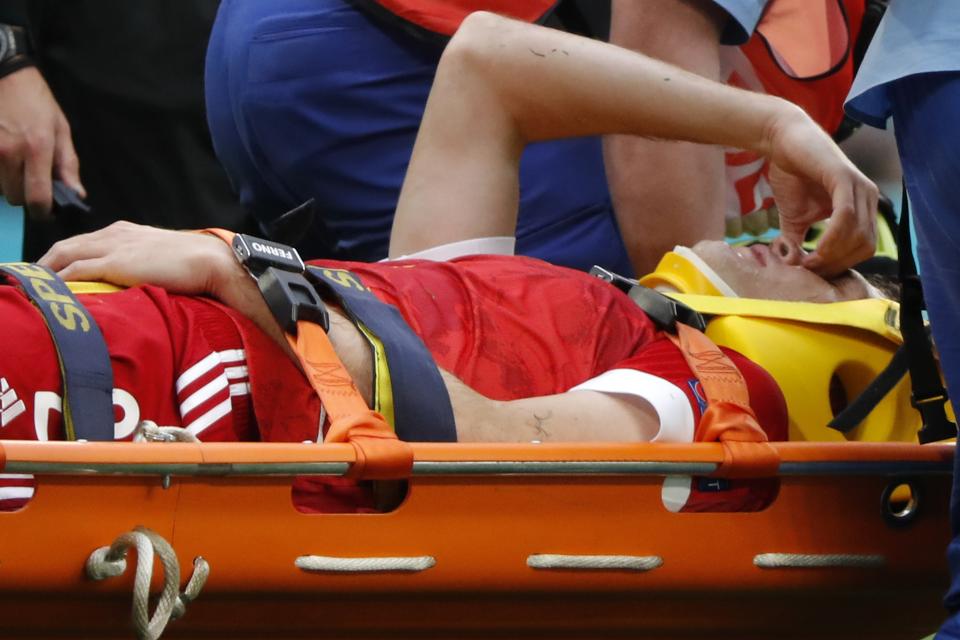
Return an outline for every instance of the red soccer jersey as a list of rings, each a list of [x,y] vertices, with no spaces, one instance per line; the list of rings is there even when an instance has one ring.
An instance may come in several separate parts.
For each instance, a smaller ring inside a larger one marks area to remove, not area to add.
[[[643,311],[623,293],[596,277],[529,258],[510,256],[471,256],[438,263],[414,260],[372,264],[315,262],[319,266],[350,269],[381,299],[395,305],[431,351],[438,365],[489,397],[502,400],[560,393],[611,370],[635,370],[666,380],[682,392],[693,411],[693,424],[697,423],[707,403],[699,384],[679,350],[655,327]],[[664,485],[664,504],[673,511],[733,511],[762,509],[777,495],[777,480],[722,480],[674,477]],[[723,349],[745,376],[754,412],[771,440],[787,439],[786,403],[776,383],[763,369],[731,350]]]
[[[503,400],[559,393],[612,369],[635,369],[669,381],[685,394],[697,420],[703,407],[696,381],[679,352],[655,330],[648,318],[621,292],[589,275],[526,258],[476,255],[445,263],[410,261],[374,264],[321,262],[316,265],[352,269],[381,300],[394,304],[433,354],[437,363],[486,396]],[[108,345],[114,374],[115,435],[127,440],[140,419],[188,428],[203,441],[263,440],[276,441],[317,440],[320,402],[285,352],[240,314],[209,300],[172,295],[154,287],[139,287],[118,292],[78,296],[99,326]],[[0,400],[0,437],[7,439],[63,439],[60,376],[53,343],[39,313],[16,287],[0,285],[0,315],[5,325],[0,337]],[[735,354],[734,358],[747,377],[754,409],[773,440],[786,437],[785,409],[778,388],[762,370]],[[8,477],[0,486],[0,507],[13,508],[29,497],[29,479]]]
[[[108,347],[113,372],[114,431],[116,439],[130,439],[140,419],[186,428],[205,441],[257,440],[256,426],[251,416],[251,387],[246,349],[252,346],[258,362],[266,360],[279,381],[299,382],[300,374],[281,351],[263,336],[257,337],[248,319],[210,300],[170,295],[156,287],[140,287],[116,292],[78,296],[100,328]],[[16,286],[0,286],[0,316],[3,322],[0,345],[0,439],[59,440],[64,438],[61,379],[55,348],[41,315]],[[16,508],[32,495],[30,477],[0,475],[0,509]]]
[[[494,399],[504,400],[560,393],[611,369],[639,370],[671,382],[684,391],[698,419],[703,399],[696,390],[695,378],[679,351],[657,330],[643,311],[622,292],[593,276],[526,257],[508,256],[470,256],[445,262],[403,261],[371,264],[318,261],[312,264],[352,270],[379,298],[396,306],[414,331],[422,338],[440,367],[450,371],[474,389]],[[744,373],[751,391],[751,401],[772,439],[786,438],[786,426],[782,394],[767,373],[736,353],[727,350]]]

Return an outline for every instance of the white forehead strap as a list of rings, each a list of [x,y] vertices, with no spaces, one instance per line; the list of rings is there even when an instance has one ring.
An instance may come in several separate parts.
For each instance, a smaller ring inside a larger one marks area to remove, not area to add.
[[[692,265],[726,297],[730,297],[734,298],[739,297],[737,293],[704,261],[690,248],[678,245],[673,250],[673,252],[689,261]]]

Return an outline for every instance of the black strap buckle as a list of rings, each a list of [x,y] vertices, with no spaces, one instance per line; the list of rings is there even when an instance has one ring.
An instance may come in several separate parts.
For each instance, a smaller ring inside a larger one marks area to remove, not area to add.
[[[957,433],[957,426],[946,415],[945,406],[949,399],[945,389],[935,395],[919,398],[916,391],[911,393],[911,404],[921,415],[923,425],[918,433],[918,439],[921,444],[926,444],[956,437]]]
[[[621,290],[623,293],[628,294],[631,288],[640,284],[637,280],[625,277],[608,270],[599,266],[595,265],[590,268],[589,274],[611,284]]]
[[[676,333],[676,323],[678,322],[694,328],[701,332],[705,331],[706,327],[705,319],[701,314],[690,307],[661,293],[649,288],[637,285],[628,292],[629,297],[642,308],[659,329],[672,333]]]
[[[329,330],[329,314],[320,296],[305,275],[305,265],[295,249],[279,243],[244,234],[236,234],[233,240],[233,250],[240,262],[256,279],[263,298],[283,331],[292,335],[297,335],[297,322],[303,320],[320,325],[325,332]]]
[[[294,273],[304,274],[305,266],[297,251],[293,248],[283,244],[245,234],[236,234],[233,239],[232,248],[238,259],[251,274],[258,278],[270,267]]]
[[[313,286],[303,274],[271,266],[265,268],[257,279],[258,286],[265,301],[277,322],[285,332],[291,335],[297,335],[297,322],[303,320],[320,325],[325,332],[329,330],[329,315],[326,306]]]
[[[612,284],[625,293],[643,310],[659,329],[672,333],[676,333],[676,323],[679,322],[694,328],[701,332],[706,331],[706,321],[703,315],[687,305],[653,289],[643,286],[636,280],[624,277],[598,266],[592,266],[590,274]]]

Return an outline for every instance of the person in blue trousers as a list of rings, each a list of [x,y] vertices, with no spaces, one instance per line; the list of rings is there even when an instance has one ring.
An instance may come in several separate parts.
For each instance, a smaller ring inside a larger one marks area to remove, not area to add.
[[[865,57],[845,107],[850,115],[868,124],[882,128],[891,115],[915,225],[921,277],[933,334],[950,395],[955,404],[960,398],[960,274],[960,97],[960,2],[937,0],[892,0]],[[953,538],[947,552],[952,583],[944,601],[950,615],[936,636],[937,640],[960,640],[960,467],[955,466],[950,519]]]
[[[395,205],[444,42],[422,38],[383,20],[347,0],[273,0],[269,2],[223,0],[211,37],[206,62],[207,111],[215,148],[245,206],[266,226],[284,212],[312,197],[318,204],[318,218],[298,246],[306,256],[373,261],[385,257]],[[517,230],[517,252],[583,270],[597,263],[626,275],[633,271],[618,229],[605,174],[600,138],[588,137],[532,145],[524,154],[520,169],[521,213]],[[718,0],[702,2],[723,17],[722,39],[742,43],[752,31],[767,0]],[[646,215],[670,225],[669,215],[654,210]],[[657,167],[643,167],[644,172],[656,172]]]

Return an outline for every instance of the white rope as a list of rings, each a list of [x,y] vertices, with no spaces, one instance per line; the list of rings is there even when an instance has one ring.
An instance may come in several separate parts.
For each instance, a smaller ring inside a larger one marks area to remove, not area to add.
[[[133,531],[122,534],[108,547],[101,547],[92,552],[86,563],[86,570],[89,578],[96,580],[122,575],[126,569],[126,556],[129,549],[135,547],[137,554],[137,564],[133,593],[132,616],[137,637],[143,640],[158,640],[169,621],[183,615],[186,603],[195,599],[209,575],[209,566],[203,558],[197,558],[194,563],[194,571],[183,594],[178,593],[180,578],[179,564],[173,548],[158,534],[143,527],[138,527]],[[164,570],[164,584],[153,616],[149,617],[148,605],[155,553],[159,557]]]
[[[199,442],[198,438],[192,433],[181,427],[167,426],[158,426],[155,422],[148,420],[142,420],[138,424],[134,431],[133,442]]]
[[[325,572],[414,572],[423,571],[433,567],[436,563],[435,558],[430,556],[404,557],[371,557],[353,558],[322,556],[298,556],[295,561],[295,566],[304,571]]]
[[[209,576],[210,571],[209,564],[203,557],[199,556],[194,559],[194,567],[193,572],[185,588],[178,596],[171,614],[171,620],[175,620],[183,616],[186,611],[186,605],[196,599]]]
[[[661,556],[595,555],[533,554],[527,557],[527,566],[534,569],[575,569],[649,571],[659,568],[664,563]]]
[[[881,555],[855,554],[802,554],[766,553],[755,556],[753,565],[765,569],[790,568],[878,568],[882,567],[887,563],[885,557]]]

